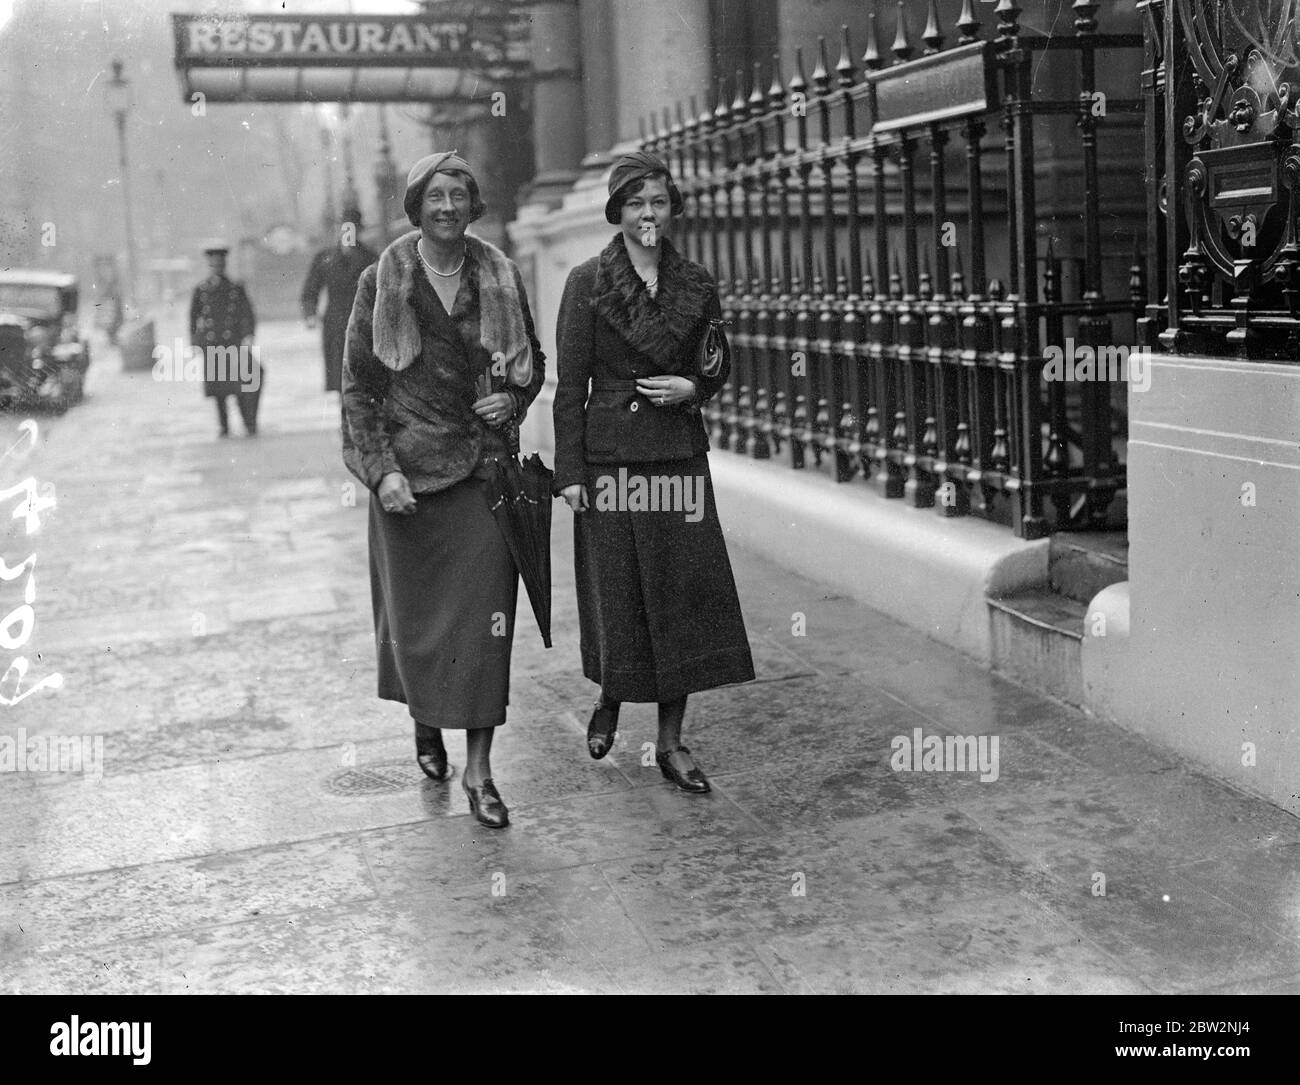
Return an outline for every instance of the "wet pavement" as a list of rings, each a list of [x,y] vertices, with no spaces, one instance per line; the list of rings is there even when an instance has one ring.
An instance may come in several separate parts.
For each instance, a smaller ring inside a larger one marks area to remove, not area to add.
[[[99,737],[103,772],[0,771],[0,990],[7,992],[423,992],[427,991],[1050,992],[1300,991],[1300,821],[1210,779],[1135,737],[1017,687],[894,621],[734,547],[732,557],[760,677],[752,684],[691,697],[684,738],[716,786],[707,798],[676,793],[644,754],[655,735],[654,706],[626,706],[616,752],[594,763],[582,738],[593,691],[579,669],[569,512],[555,506],[555,649],[544,650],[521,592],[509,725],[497,735],[493,773],[512,812],[512,828],[496,833],[473,822],[458,780],[436,785],[419,774],[403,708],[376,699],[362,492],[357,499],[336,447],[337,398],[323,393],[315,335],[287,322],[263,330],[268,369],[260,437],[217,440],[214,412],[196,388],[116,372],[116,360],[101,350],[86,401],[63,418],[39,418],[40,445],[25,462],[3,461],[3,489],[29,475],[54,485],[58,503],[31,537],[13,520],[3,549],[9,567],[36,552],[32,630],[27,685],[57,671],[65,684],[0,709],[0,770],[5,738]],[[987,771],[930,771],[932,761],[894,755],[903,738],[983,736]],[[17,580],[1,583],[6,611],[22,603]],[[17,440],[18,419],[2,419],[0,448]],[[464,740],[448,734],[452,763],[464,765]]]

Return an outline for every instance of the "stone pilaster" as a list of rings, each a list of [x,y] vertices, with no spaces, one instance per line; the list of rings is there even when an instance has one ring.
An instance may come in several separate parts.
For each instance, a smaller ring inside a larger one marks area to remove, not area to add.
[[[581,46],[584,38],[577,0],[544,0],[530,5],[531,21],[531,52],[533,68],[533,137],[536,173],[525,198],[531,203],[558,202],[559,197],[577,178],[586,149],[586,111],[583,92]]]

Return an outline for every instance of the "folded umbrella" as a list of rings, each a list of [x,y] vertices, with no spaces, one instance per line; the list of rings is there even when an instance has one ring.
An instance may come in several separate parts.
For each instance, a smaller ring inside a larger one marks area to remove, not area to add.
[[[495,460],[493,474],[484,490],[488,504],[508,546],[531,603],[545,646],[550,648],[551,600],[550,532],[551,525],[553,472],[543,464],[538,454],[517,461],[514,457]]]

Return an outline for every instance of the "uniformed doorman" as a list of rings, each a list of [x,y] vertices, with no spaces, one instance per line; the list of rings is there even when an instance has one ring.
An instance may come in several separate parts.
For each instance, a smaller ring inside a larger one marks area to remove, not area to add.
[[[211,275],[194,289],[190,311],[190,334],[192,346],[202,353],[204,364],[204,395],[215,398],[221,437],[230,435],[226,398],[234,395],[247,435],[255,435],[263,374],[253,343],[255,316],[244,287],[225,276],[229,245],[221,241],[212,241],[204,247]]]
[[[359,210],[354,207],[345,209],[337,243],[317,253],[312,262],[301,296],[303,316],[309,327],[315,327],[321,291],[325,289],[327,296],[322,328],[322,346],[324,359],[326,391],[340,391],[345,335],[359,279],[365,268],[377,261],[379,255],[360,241],[362,218]]]

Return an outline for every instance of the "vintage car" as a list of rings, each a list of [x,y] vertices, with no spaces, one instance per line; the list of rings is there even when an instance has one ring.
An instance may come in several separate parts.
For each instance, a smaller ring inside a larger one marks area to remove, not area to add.
[[[79,288],[75,275],[46,271],[12,269],[0,271],[0,409],[24,410],[42,406],[61,413],[82,399],[86,371],[90,361],[89,346],[81,334],[77,316]]]

